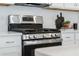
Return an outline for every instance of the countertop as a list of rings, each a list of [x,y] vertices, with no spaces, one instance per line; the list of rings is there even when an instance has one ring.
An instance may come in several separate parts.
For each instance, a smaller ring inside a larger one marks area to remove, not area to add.
[[[79,56],[79,46],[75,45],[70,45],[72,46],[56,46],[52,47],[40,48],[35,50],[35,53],[41,54],[41,56]]]
[[[4,36],[5,34],[5,36],[10,35],[22,35],[22,33],[17,32],[13,32],[9,31],[11,32],[1,33],[0,32],[0,36]]]
[[[59,31],[64,32],[73,32],[71,33],[75,32],[79,32],[79,29],[76,30],[72,29],[62,29]]]

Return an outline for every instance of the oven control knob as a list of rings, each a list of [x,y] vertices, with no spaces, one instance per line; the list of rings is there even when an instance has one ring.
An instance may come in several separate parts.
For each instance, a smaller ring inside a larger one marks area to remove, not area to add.
[[[57,33],[56,35],[55,33],[55,37],[58,37]]]
[[[30,39],[31,39],[30,35],[29,38]]]
[[[30,36],[28,34],[27,38],[30,39]]]
[[[29,35],[23,35],[23,39],[29,39]]]
[[[51,33],[51,38],[53,38],[53,35]]]
[[[42,34],[43,38],[45,38],[44,34],[43,36]]]
[[[55,36],[56,37],[57,37],[56,33]]]
[[[33,36],[34,39],[36,39],[36,36]]]

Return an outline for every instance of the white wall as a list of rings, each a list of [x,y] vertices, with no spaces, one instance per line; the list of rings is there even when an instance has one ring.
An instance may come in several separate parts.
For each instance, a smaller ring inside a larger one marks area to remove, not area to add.
[[[56,15],[60,13],[58,12],[62,12],[61,11],[57,11],[47,10],[42,8],[30,7],[19,6],[15,6],[1,7],[0,5],[0,32],[7,32],[8,30],[8,15],[12,14],[25,15],[39,15],[44,17],[43,23],[44,21],[43,27],[46,28],[55,28],[55,22],[54,22],[56,18]],[[65,18],[66,19],[70,20],[72,23],[76,21],[79,22],[78,18],[79,20],[79,14],[76,12],[70,12],[62,11],[63,15]]]

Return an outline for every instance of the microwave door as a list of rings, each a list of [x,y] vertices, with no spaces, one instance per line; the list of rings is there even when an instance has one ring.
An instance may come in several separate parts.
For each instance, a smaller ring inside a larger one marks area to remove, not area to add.
[[[34,23],[34,19],[33,16],[26,16],[22,17],[22,23]]]
[[[20,19],[19,15],[10,15],[9,18],[9,22],[12,23],[20,23]]]

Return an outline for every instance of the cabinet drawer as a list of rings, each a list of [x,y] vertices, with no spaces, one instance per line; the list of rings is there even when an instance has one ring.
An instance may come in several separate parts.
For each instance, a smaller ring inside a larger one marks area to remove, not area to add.
[[[74,45],[74,41],[69,40],[71,41],[63,41],[62,44],[64,46]]]
[[[8,47],[17,46],[21,46],[21,36],[1,36],[0,39],[0,48],[4,47]]]
[[[76,45],[79,45],[79,40],[76,40]]]
[[[72,33],[63,33],[62,35],[62,39],[65,41],[72,40],[74,40],[74,34]]]
[[[79,40],[79,33],[75,33],[75,39]]]
[[[15,52],[5,53],[1,55],[3,56],[20,56],[22,55],[18,52],[14,51]]]
[[[15,47],[5,48],[1,48],[0,51],[0,56],[21,56],[21,47],[19,46]]]

